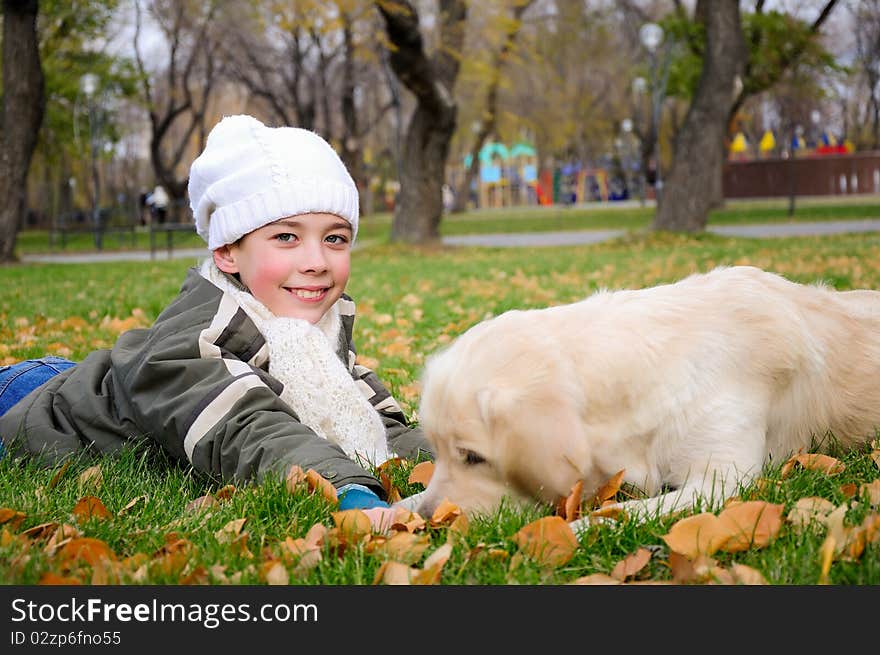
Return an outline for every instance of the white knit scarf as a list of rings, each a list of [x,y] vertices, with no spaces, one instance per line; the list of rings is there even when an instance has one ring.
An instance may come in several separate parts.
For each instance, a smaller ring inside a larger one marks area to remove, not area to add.
[[[269,373],[284,385],[280,398],[293,409],[300,421],[322,437],[338,445],[352,459],[362,458],[377,466],[391,457],[388,449],[385,428],[380,417],[336,353],[341,323],[338,301],[315,325],[301,319],[276,316],[252,294],[237,287],[218,269],[212,260],[204,260],[200,270],[201,275],[224,292],[233,297],[254,323],[266,341],[269,354]]]

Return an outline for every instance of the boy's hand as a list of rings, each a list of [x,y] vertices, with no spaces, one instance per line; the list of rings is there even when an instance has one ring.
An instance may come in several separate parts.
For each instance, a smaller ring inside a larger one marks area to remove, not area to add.
[[[339,510],[360,509],[367,509],[377,507],[387,508],[390,506],[380,499],[375,493],[365,486],[354,483],[349,483],[337,489],[337,494],[339,498]]]

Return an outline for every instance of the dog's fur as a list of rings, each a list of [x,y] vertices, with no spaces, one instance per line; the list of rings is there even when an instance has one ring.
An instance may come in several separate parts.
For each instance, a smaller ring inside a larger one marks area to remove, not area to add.
[[[516,502],[555,501],[568,495],[576,481],[583,480],[585,497],[623,468],[624,480],[645,491],[650,498],[621,504],[628,513],[652,516],[690,507],[699,499],[705,507],[715,505],[758,476],[763,466],[832,439],[845,448],[859,446],[875,436],[880,425],[880,292],[867,290],[842,292],[819,285],[801,285],[756,268],[739,266],[691,276],[677,283],[638,290],[599,292],[578,303],[536,310],[510,311],[470,328],[447,348],[427,358],[419,419],[436,452],[435,470],[418,511],[428,516],[445,497],[467,512],[495,510],[505,496]]]

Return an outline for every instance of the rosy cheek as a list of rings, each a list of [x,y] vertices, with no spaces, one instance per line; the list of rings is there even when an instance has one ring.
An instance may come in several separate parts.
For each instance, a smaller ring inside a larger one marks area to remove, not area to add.
[[[249,278],[246,282],[253,293],[259,295],[260,291],[270,291],[274,289],[285,281],[289,272],[289,267],[282,262],[275,264],[268,262],[262,262],[260,266],[255,267],[251,272]]]

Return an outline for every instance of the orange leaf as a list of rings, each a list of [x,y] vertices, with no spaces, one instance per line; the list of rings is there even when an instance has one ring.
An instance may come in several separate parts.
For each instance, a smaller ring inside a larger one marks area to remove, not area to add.
[[[72,539],[61,548],[58,553],[58,558],[69,564],[80,561],[93,565],[102,559],[115,560],[116,556],[106,543],[98,539],[86,537],[81,537]]]
[[[72,511],[73,516],[79,521],[87,521],[91,519],[97,519],[101,520],[111,518],[112,514],[108,510],[101,500],[94,496],[87,495],[80,499],[76,504]]]
[[[822,471],[830,475],[838,474],[845,469],[845,465],[837,459],[823,454],[814,454],[800,454],[792,456],[783,466],[781,470],[781,477],[787,477],[796,464],[805,469]]]
[[[612,498],[618,493],[622,484],[625,471],[625,469],[622,469],[600,487],[595,493],[596,504],[601,505],[603,502]]]
[[[232,543],[235,539],[239,537],[248,518],[240,518],[228,522],[219,530],[215,532],[215,537],[219,543]]]
[[[326,479],[313,469],[306,470],[306,479],[308,484],[309,490],[313,492],[317,491],[326,499],[333,503],[338,503],[338,498],[335,487]]]
[[[620,580],[611,576],[601,573],[595,573],[575,579],[571,584],[578,585],[617,585],[622,584]]]
[[[220,502],[226,501],[232,498],[232,497],[236,491],[236,487],[232,484],[228,484],[218,490],[215,494],[215,498]]]
[[[556,514],[569,522],[579,519],[581,515],[581,511],[583,488],[583,480],[578,480],[572,487],[570,494],[566,497],[561,499],[557,504]]]
[[[266,582],[269,586],[280,585],[289,585],[289,573],[282,563],[277,561],[271,562],[272,561],[263,563],[260,572],[260,578]]]
[[[419,536],[408,532],[398,532],[378,548],[377,552],[385,555],[390,559],[410,565],[419,561],[424,553],[431,545],[430,538],[426,535]]]
[[[0,508],[0,525],[7,523],[12,530],[17,530],[19,526],[26,516],[24,512],[19,511],[8,508]]]
[[[373,585],[383,584],[392,585],[411,585],[411,577],[418,571],[402,563],[389,560],[383,563],[374,577],[373,581]]]
[[[565,520],[557,516],[549,516],[534,521],[521,528],[513,537],[522,552],[543,565],[553,567],[562,565],[569,561],[574,554],[578,546],[578,542],[571,528]]]
[[[305,481],[306,481],[306,474],[300,466],[296,465],[292,465],[286,476],[286,487],[289,492],[294,493],[296,486]]]
[[[78,578],[62,576],[51,572],[47,572],[42,575],[37,583],[39,585],[81,585],[82,583]]]
[[[408,484],[420,483],[426,487],[427,487],[434,472],[434,462],[426,461],[418,464],[411,470],[408,480]]]
[[[700,555],[711,555],[721,546],[728,536],[719,523],[719,519],[713,514],[707,512],[685,518],[675,523],[667,534],[661,537],[667,544],[672,551],[679,553],[693,560]]]
[[[450,523],[461,514],[460,508],[446,499],[444,499],[435,510],[430,520],[431,524],[435,526],[441,525],[445,523]]]
[[[332,513],[331,516],[340,533],[344,542],[351,543],[357,543],[370,535],[372,531],[372,524],[370,519],[361,509],[352,509]]]
[[[652,555],[651,551],[645,548],[639,548],[636,552],[629,555],[616,564],[610,576],[624,582],[629,577],[633,576],[643,569],[650,559]]]
[[[734,552],[746,550],[752,547],[763,547],[769,544],[775,537],[781,529],[783,505],[767,503],[763,501],[751,501],[735,504],[725,509],[717,516],[722,530],[728,537],[720,547],[725,552]]]

